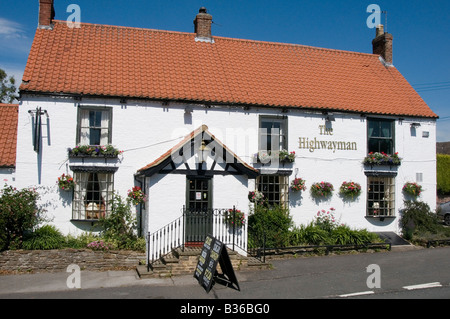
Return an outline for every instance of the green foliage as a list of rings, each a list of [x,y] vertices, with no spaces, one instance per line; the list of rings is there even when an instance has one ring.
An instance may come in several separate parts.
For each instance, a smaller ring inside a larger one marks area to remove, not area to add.
[[[18,97],[16,94],[17,89],[15,85],[15,80],[13,76],[8,77],[5,71],[1,69],[0,70],[0,102],[3,103],[13,103]]]
[[[281,247],[286,245],[289,239],[289,233],[290,229],[293,225],[292,219],[287,209],[282,208],[281,206],[267,207],[258,204],[255,209],[254,213],[249,216],[249,232],[251,240],[249,244],[252,247],[261,247],[264,240],[262,234],[266,234],[266,247]]]
[[[44,250],[59,249],[64,247],[66,242],[65,238],[61,233],[55,226],[51,225],[45,225],[26,236],[25,236],[22,247],[23,249],[34,250]]]
[[[450,194],[450,155],[438,154],[437,155],[437,191],[442,194]]]
[[[114,242],[117,248],[128,248],[133,245],[137,238],[135,231],[137,225],[136,220],[131,211],[131,204],[129,199],[123,200],[118,194],[114,194],[111,203],[111,213],[107,216],[100,219],[99,226],[103,228],[102,234],[105,240],[108,241]]]
[[[446,238],[450,237],[450,229],[444,227],[435,213],[431,211],[430,207],[426,203],[418,201],[405,201],[405,210],[404,208],[401,215],[400,224],[403,235],[407,240],[412,240],[419,243],[425,241],[433,239]]]
[[[40,195],[34,190],[30,189],[25,189],[19,190],[11,186],[5,186],[1,192],[0,201],[0,250],[13,249],[20,249],[22,245],[23,235],[26,230],[31,230],[43,220],[43,210],[37,205],[37,201]]]
[[[254,248],[263,246],[263,234],[266,234],[266,248],[279,248],[293,246],[324,245],[363,245],[369,243],[381,242],[379,238],[376,234],[370,232],[365,229],[352,229],[346,225],[339,224],[333,215],[335,209],[325,210],[320,210],[313,221],[306,225],[294,226],[292,220],[287,211],[279,208],[259,208],[255,214],[249,216],[249,247]],[[283,227],[276,226],[281,224]]]

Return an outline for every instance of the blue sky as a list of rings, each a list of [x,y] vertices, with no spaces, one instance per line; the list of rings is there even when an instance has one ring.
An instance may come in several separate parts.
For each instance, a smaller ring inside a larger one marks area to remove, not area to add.
[[[394,64],[419,93],[432,110],[439,115],[437,135],[437,141],[450,141],[450,21],[447,16],[450,11],[450,0],[397,0],[393,1],[361,0],[302,0],[293,1],[244,0],[70,0],[55,0],[56,20],[67,20],[71,13],[66,12],[69,4],[79,4],[81,11],[81,22],[127,26],[188,32],[193,32],[193,19],[201,6],[205,6],[213,17],[213,35],[258,40],[301,44],[328,48],[371,53],[375,30],[367,27],[366,21],[370,14],[366,11],[368,4],[378,4],[382,10],[388,12],[387,31],[394,35]],[[37,25],[38,15],[38,0],[27,0],[23,1],[0,1],[0,67],[16,78],[20,83]],[[384,25],[385,20],[383,15],[381,20]]]

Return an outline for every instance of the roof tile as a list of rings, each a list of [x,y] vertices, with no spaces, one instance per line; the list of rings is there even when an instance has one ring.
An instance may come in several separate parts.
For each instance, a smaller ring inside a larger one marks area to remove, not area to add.
[[[15,167],[16,161],[16,148],[17,138],[18,116],[18,104],[4,104],[0,103],[0,167]]]
[[[216,37],[213,43],[195,42],[195,34],[82,23],[80,28],[69,29],[64,21],[55,21],[54,30],[37,29],[20,89],[24,92],[58,92],[104,96],[117,96],[157,99],[187,100],[221,104],[233,104],[326,109],[355,112],[428,117],[437,117],[395,67],[386,67],[380,60],[378,55],[337,50],[317,48],[299,45]]]

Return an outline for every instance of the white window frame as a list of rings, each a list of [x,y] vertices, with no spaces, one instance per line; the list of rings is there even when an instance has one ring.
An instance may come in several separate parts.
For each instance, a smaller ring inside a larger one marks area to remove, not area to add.
[[[385,175],[387,176],[367,176],[367,217],[395,217],[395,176]]]
[[[109,171],[93,170],[86,171],[74,171],[74,179],[75,183],[72,206],[72,220],[85,220],[94,221],[104,217],[108,216],[111,210],[111,201],[113,197],[114,189],[114,172]]]
[[[78,110],[77,137],[76,145],[104,145],[111,144],[112,134],[112,108],[80,106]],[[93,131],[99,131],[99,141],[93,141]]]

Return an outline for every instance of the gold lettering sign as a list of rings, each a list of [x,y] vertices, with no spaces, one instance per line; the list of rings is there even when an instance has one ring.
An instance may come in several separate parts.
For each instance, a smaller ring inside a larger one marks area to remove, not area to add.
[[[317,150],[328,150],[334,153],[338,150],[339,151],[357,151],[357,143],[355,142],[341,141],[337,141],[317,139],[316,137],[312,138],[304,137],[299,137],[299,149],[308,149],[311,153]],[[330,136],[334,136],[333,128],[328,128],[324,125],[319,125],[319,131],[320,135]]]

